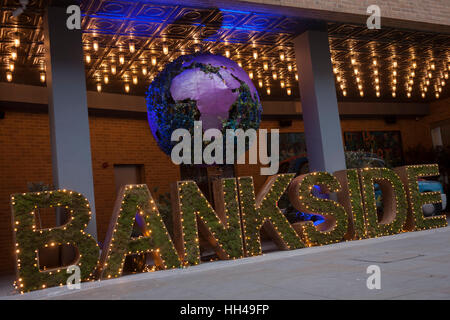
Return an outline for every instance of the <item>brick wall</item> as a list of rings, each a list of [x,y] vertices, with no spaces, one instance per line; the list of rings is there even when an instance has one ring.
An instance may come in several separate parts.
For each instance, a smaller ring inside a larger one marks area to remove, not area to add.
[[[169,183],[179,180],[179,170],[159,148],[152,136],[145,119],[131,119],[116,117],[90,116],[91,141],[92,151],[96,209],[99,240],[103,241],[115,198],[114,164],[144,164],[145,180],[149,187],[160,186],[161,193],[169,190]],[[0,257],[0,274],[14,272],[13,249],[9,198],[10,194],[18,192],[27,192],[27,182],[41,181],[48,184],[52,184],[51,159],[48,114],[42,113],[7,112],[5,119],[0,120]],[[407,148],[420,142],[431,145],[431,139],[427,123],[413,120],[400,120],[388,126],[383,120],[358,120],[345,120],[341,122],[343,131],[378,130],[400,130],[402,134],[403,146]],[[240,176],[251,175],[255,177],[256,188],[260,187],[266,178],[259,176],[259,165],[238,165],[235,173]],[[294,120],[291,127],[283,128],[279,132],[303,132],[303,121]],[[263,121],[261,127],[269,129],[278,127],[278,121]],[[51,225],[54,219],[47,210],[43,225]]]
[[[435,24],[449,26],[450,7],[447,1],[443,0],[439,1],[433,0],[398,0],[394,1],[388,0],[362,0],[358,1],[340,0],[331,1],[327,0],[245,0],[244,2],[248,3],[248,8],[260,5],[272,5],[273,10],[286,12],[298,10],[302,10],[304,16],[328,19],[334,21],[353,22],[358,21],[364,23],[368,16],[366,12],[368,6],[375,4],[379,6],[381,11],[382,25],[386,25],[387,19],[404,20],[408,21],[401,24],[389,21],[389,26],[395,26],[407,28],[413,28],[418,26],[413,22],[418,22],[426,24]],[[355,18],[354,16],[363,16],[359,19]]]

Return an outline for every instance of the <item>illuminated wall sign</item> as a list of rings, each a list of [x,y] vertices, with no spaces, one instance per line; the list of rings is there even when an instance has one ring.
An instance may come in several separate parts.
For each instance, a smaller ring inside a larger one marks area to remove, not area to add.
[[[326,172],[315,172],[296,177],[292,174],[281,174],[269,177],[259,193],[255,195],[252,177],[225,178],[214,187],[216,208],[212,207],[193,181],[178,182],[173,185],[172,196],[174,211],[174,239],[172,240],[159,214],[158,209],[146,185],[130,185],[123,187],[113,213],[101,256],[100,249],[93,238],[84,232],[90,218],[89,204],[86,198],[77,192],[64,190],[11,195],[17,274],[16,287],[20,293],[65,284],[70,274],[66,272],[67,267],[40,270],[38,252],[40,248],[67,245],[76,247],[78,255],[73,264],[79,267],[82,282],[121,276],[126,255],[149,252],[159,269],[179,268],[200,263],[199,230],[214,248],[219,259],[234,259],[261,254],[260,229],[264,229],[281,250],[290,250],[333,243],[345,240],[354,240],[447,226],[445,216],[424,217],[422,210],[424,204],[441,202],[439,192],[420,193],[417,180],[422,177],[439,175],[438,165],[416,165],[397,168],[393,170],[382,168],[351,169],[337,172],[333,175]],[[320,214],[325,217],[325,222],[315,227],[311,221],[293,225],[289,223],[276,204],[286,190],[294,207],[305,212]],[[71,214],[68,224],[59,227],[40,230],[36,227],[34,213],[36,208],[63,207]],[[374,182],[382,189],[384,210],[382,217],[377,217],[374,190]],[[315,185],[320,185],[323,191],[337,193],[337,201],[319,198],[313,195],[312,190]],[[143,237],[132,238],[132,229],[136,218],[144,228]]]

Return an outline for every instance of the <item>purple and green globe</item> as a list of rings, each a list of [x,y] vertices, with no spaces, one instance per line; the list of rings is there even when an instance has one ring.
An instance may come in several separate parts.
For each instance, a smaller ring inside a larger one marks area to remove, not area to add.
[[[193,136],[194,121],[202,121],[203,131],[212,128],[219,129],[224,135],[227,129],[258,129],[260,124],[262,108],[257,91],[247,73],[235,62],[223,56],[204,53],[181,56],[163,69],[150,85],[146,95],[147,103],[148,119],[152,133],[161,149],[169,156],[175,143],[170,140],[173,131],[180,128],[187,129]]]

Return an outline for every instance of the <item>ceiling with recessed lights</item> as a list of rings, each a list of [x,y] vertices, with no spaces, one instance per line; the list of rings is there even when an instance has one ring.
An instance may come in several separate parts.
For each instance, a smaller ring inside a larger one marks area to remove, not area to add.
[[[297,74],[292,40],[312,22],[293,17],[215,8],[192,8],[170,4],[157,4],[146,1],[125,1],[81,0],[83,40],[88,90],[144,95],[154,76],[169,62],[184,54],[200,51],[206,51],[227,56],[236,61],[250,74],[263,100],[290,100],[299,98]],[[327,22],[332,60],[334,69],[338,99],[342,101],[429,101],[450,96],[447,85],[450,68],[450,35],[388,28],[369,30],[366,26]],[[16,18],[11,15],[20,5],[18,0],[1,0],[0,34],[1,81],[45,86],[45,71],[43,31],[43,13],[47,0],[31,0],[24,12]]]

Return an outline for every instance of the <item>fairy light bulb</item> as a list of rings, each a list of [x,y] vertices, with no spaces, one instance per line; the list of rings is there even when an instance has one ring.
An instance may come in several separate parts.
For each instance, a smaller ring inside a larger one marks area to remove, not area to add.
[[[98,51],[99,47],[98,41],[94,41],[93,43],[93,47],[94,51]]]
[[[341,81],[341,77],[339,74],[336,78],[337,82],[340,82]]]
[[[360,91],[360,96],[363,97],[364,96],[364,92],[362,91]]]
[[[345,96],[347,95],[347,91],[345,90],[342,91],[344,97]]]
[[[11,82],[13,78],[12,73],[13,72],[7,71],[6,74],[6,78],[8,82]]]
[[[230,51],[231,50],[227,49],[225,51],[225,55],[228,59],[230,56]]]
[[[375,83],[378,84],[380,80],[379,79],[377,76],[375,79]]]
[[[422,92],[421,96],[423,97],[421,98],[425,98],[426,96],[425,92]]]
[[[11,56],[12,60],[16,60],[17,58],[17,51],[16,50],[12,50],[11,52]]]
[[[282,89],[283,88],[285,87],[285,83],[282,79],[282,81],[280,81],[280,85]]]
[[[156,56],[152,56],[151,59],[151,63],[154,67],[156,65],[157,61]]]
[[[125,92],[128,93],[130,92],[130,87],[128,83],[125,83],[124,88]]]
[[[288,64],[288,66],[287,67],[289,72],[292,72],[292,64]]]
[[[441,85],[444,86],[446,85],[446,82],[443,80],[441,80]]]
[[[88,62],[88,65],[91,61],[91,57],[88,53],[85,58],[87,64]]]
[[[333,71],[336,75],[338,73],[338,69],[339,68],[335,67],[334,66]]]
[[[132,55],[135,51],[135,44],[132,42],[130,42],[129,45],[129,50],[131,54],[132,52]]]
[[[142,73],[145,77],[147,75],[148,71],[147,67],[145,66],[143,66],[141,70]]]
[[[269,62],[265,61],[263,63],[263,68],[266,72],[268,69],[268,63]]]
[[[411,93],[409,92],[407,92],[407,97],[410,98],[411,98]]]
[[[253,79],[254,77],[254,75],[253,71],[250,71],[248,74],[250,79]]]
[[[376,75],[377,77],[378,73],[378,69],[374,69],[374,73],[373,71],[374,75]]]
[[[394,97],[396,97],[396,92],[394,90],[392,93],[392,97],[396,98]]]
[[[13,72],[15,68],[15,67],[14,63],[9,63],[8,67],[11,72]]]
[[[372,63],[375,67],[377,64],[377,60],[375,59],[373,59]]]
[[[393,70],[393,75],[394,77],[397,76],[397,71],[395,70]]]
[[[394,85],[395,84],[397,84],[397,79],[395,77],[393,80]]]
[[[358,86],[359,91],[360,90],[362,90],[362,85],[360,83]]]
[[[274,71],[272,73],[273,80],[277,80],[278,76],[277,77],[277,73],[278,72]]]
[[[271,90],[269,86],[266,91],[268,96],[269,95],[271,94]]]
[[[163,44],[163,47],[162,45],[164,55],[167,55],[169,53],[169,49],[167,44]]]
[[[287,89],[287,95],[291,96],[290,95],[292,94],[292,90],[289,86]]]
[[[105,84],[108,84],[109,83],[109,79],[108,75],[104,75],[104,79],[103,79]]]
[[[15,47],[19,47],[20,45],[20,38],[18,37],[17,36],[14,40],[14,45]]]
[[[102,86],[100,82],[98,82],[97,85],[97,92],[101,92],[102,90]]]
[[[43,83],[46,81],[46,76],[45,72],[41,72],[40,75],[40,82]]]
[[[356,62],[356,59],[355,58],[351,58],[351,63],[353,66]]]
[[[240,61],[237,62],[239,66],[240,67],[242,68],[242,62]]]
[[[116,74],[117,70],[115,65],[111,65],[111,72],[114,76]]]
[[[357,75],[358,75],[359,71],[356,67],[354,70],[354,74]]]
[[[380,92],[378,91],[376,91],[376,96],[379,97],[380,97]]]
[[[138,79],[137,75],[133,75],[132,78],[133,84],[136,85],[138,84]]]
[[[282,51],[279,52],[279,57],[281,61],[284,61],[285,59],[285,53]]]
[[[255,60],[258,59],[258,52],[255,48],[253,51],[253,57]]]
[[[120,55],[119,58],[119,62],[122,66],[125,62],[125,57],[122,55]]]
[[[435,64],[436,63],[432,62],[430,67],[431,67],[432,70],[435,70]]]
[[[299,77],[297,73],[295,75],[295,80],[298,81]]]
[[[394,61],[393,63],[393,67],[396,68],[398,65],[397,61]]]
[[[439,96],[439,92],[436,92],[435,95],[436,98],[439,98],[440,94]]]
[[[258,80],[258,85],[261,89],[263,86],[263,81],[262,80]]]
[[[412,65],[413,68],[415,69],[417,67],[417,63],[414,61]]]

